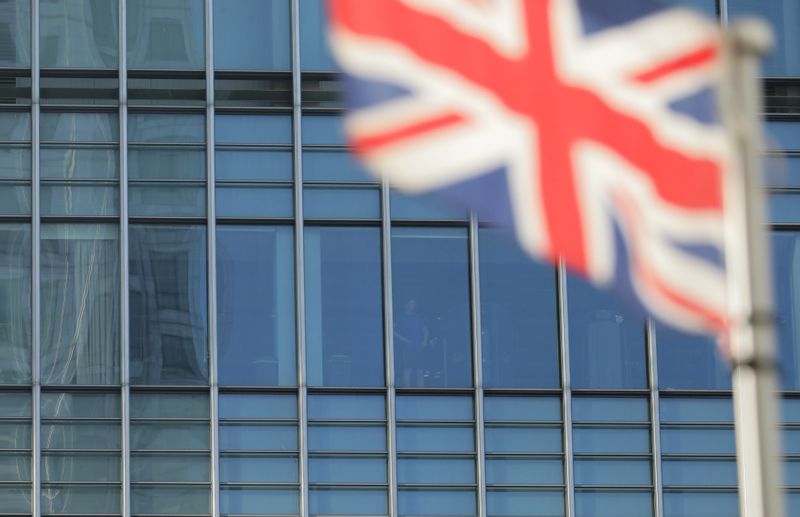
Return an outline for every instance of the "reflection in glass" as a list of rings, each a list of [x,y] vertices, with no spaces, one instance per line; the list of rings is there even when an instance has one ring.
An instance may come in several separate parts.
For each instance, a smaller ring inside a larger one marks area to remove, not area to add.
[[[130,69],[200,69],[204,67],[204,0],[128,0],[127,5],[127,51],[128,65]]]
[[[9,0],[0,3],[0,39],[3,49],[0,53],[0,67],[31,67],[30,50],[31,38],[30,33],[31,27],[30,10],[31,4],[30,0]]]
[[[41,231],[41,308],[42,346],[41,372],[43,384],[119,384],[119,243],[118,228],[111,224],[43,224]]]
[[[392,264],[395,367],[398,387],[471,387],[471,359],[467,233],[463,228],[394,228],[392,232]]]
[[[205,140],[205,115],[196,114],[146,113],[130,113],[128,119],[129,141],[133,143],[155,143],[159,144],[170,143],[195,143],[202,144]]]
[[[45,147],[40,150],[40,176],[44,179],[74,179],[78,178],[105,179],[118,179],[119,157],[118,150],[113,148],[61,147]]]
[[[244,70],[288,70],[290,66],[290,21],[288,0],[227,0],[214,3],[214,64],[217,69]]]
[[[229,226],[217,226],[217,293],[219,368],[220,383],[224,385],[289,386],[296,384],[294,293],[294,272],[293,233],[291,227]]]
[[[130,355],[132,384],[206,384],[208,379],[206,272],[205,229],[201,226],[153,225],[130,225]]]
[[[569,275],[567,280],[571,369],[573,386],[581,388],[605,388],[610,389],[646,387],[646,370],[644,332],[645,326],[643,318],[630,314],[611,293],[599,291],[583,279]]]
[[[27,179],[31,177],[31,154],[30,147],[26,145],[0,145],[0,178],[6,179],[11,178]]]
[[[508,388],[540,388],[559,387],[558,333],[556,307],[556,278],[554,268],[534,263],[514,244],[509,235],[503,235],[497,230],[481,229],[479,235],[480,250],[481,312],[484,382],[487,387]]]
[[[41,114],[40,130],[42,142],[114,142],[119,140],[119,128],[118,117],[117,113],[89,112],[46,112]]]
[[[0,225],[0,384],[31,383],[31,299],[31,246],[29,225],[21,224],[5,223]]]
[[[656,337],[659,387],[665,389],[731,389],[731,376],[730,369],[719,355],[717,347],[713,339],[707,336],[684,334],[663,325],[656,325]]]
[[[307,227],[305,234],[306,329],[309,384],[317,386],[382,386],[384,382],[383,369],[383,353],[380,248],[380,232],[378,228],[353,228]]]
[[[118,42],[118,3],[105,0],[71,0],[67,1],[45,0],[40,2],[40,39],[41,67],[46,68],[68,67],[73,68],[117,68]]]

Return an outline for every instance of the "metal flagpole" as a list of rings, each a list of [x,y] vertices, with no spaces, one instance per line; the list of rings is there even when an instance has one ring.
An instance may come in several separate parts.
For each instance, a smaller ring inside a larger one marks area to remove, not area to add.
[[[733,323],[730,339],[731,348],[740,509],[742,517],[783,517],[783,492],[780,472],[774,318],[769,252],[760,164],[762,154],[761,137],[761,92],[759,76],[760,60],[772,44],[771,30],[758,20],[744,20],[732,26],[727,35],[727,74],[723,102],[734,136],[734,143],[739,153],[741,172],[730,179],[727,201],[740,210],[732,210],[726,234]]]

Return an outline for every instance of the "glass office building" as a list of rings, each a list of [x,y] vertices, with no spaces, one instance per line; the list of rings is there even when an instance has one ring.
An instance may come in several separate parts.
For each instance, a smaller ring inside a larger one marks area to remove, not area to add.
[[[654,326],[561,269],[528,261],[512,243],[468,215],[394,193],[367,176],[347,153],[341,127],[339,86],[323,35],[324,18],[319,0],[0,0],[0,516],[231,516],[730,517],[738,513],[729,372],[716,358],[713,343]],[[695,0],[694,4],[721,18],[757,11],[774,21],[780,46],[764,65],[771,150],[768,160],[783,388],[785,473],[792,515],[800,515],[800,126],[800,8],[797,0]]]

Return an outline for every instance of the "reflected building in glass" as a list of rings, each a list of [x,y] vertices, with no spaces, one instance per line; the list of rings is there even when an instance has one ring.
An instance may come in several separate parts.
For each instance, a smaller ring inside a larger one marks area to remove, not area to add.
[[[370,177],[349,154],[342,128],[341,86],[324,38],[324,10],[321,0],[0,0],[0,516],[189,517],[251,516],[524,517],[733,517],[738,511],[730,375],[709,339],[675,333],[628,312],[617,300],[557,267],[532,262],[505,236],[465,213],[392,191]],[[797,0],[695,0],[690,2],[715,17],[755,12],[773,20],[780,45],[764,66],[771,219],[783,390],[785,482],[791,515],[800,515],[800,116],[796,84],[800,71]]]

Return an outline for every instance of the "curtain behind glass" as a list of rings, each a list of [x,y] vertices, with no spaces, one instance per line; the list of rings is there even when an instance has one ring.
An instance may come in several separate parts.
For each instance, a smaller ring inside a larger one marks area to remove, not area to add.
[[[30,226],[26,224],[0,224],[0,384],[22,384],[31,382],[31,255]]]
[[[43,384],[119,384],[119,239],[116,224],[43,224],[41,242],[41,301],[42,355],[41,372]]]

